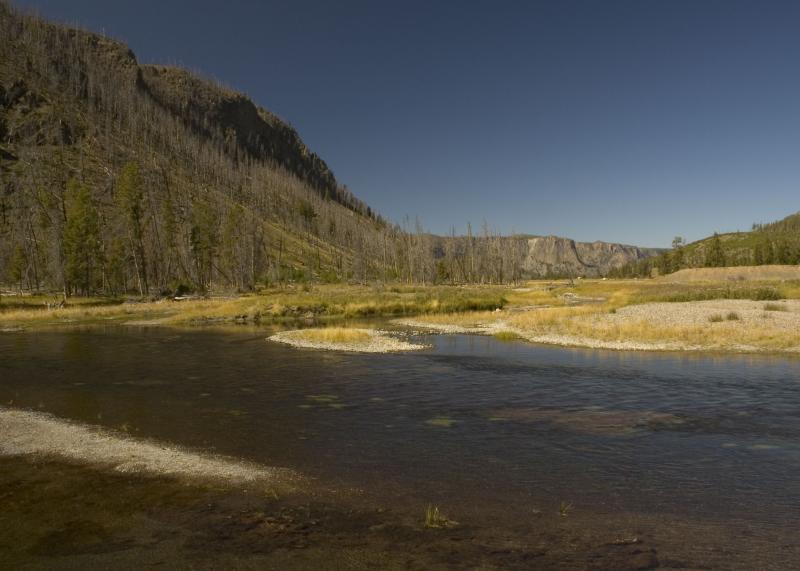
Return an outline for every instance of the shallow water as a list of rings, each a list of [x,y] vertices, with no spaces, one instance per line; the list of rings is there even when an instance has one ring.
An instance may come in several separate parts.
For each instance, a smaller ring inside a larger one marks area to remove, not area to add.
[[[791,541],[800,516],[800,360],[787,357],[691,355],[610,352],[546,347],[474,336],[422,336],[430,351],[388,355],[359,355],[297,349],[266,341],[267,330],[233,330],[127,328],[0,334],[0,404],[49,412],[54,415],[297,470],[330,487],[355,490],[397,509],[420,510],[428,503],[440,504],[449,516],[500,526],[516,527],[540,512],[556,512],[561,502],[571,503],[575,514],[605,520],[640,515],[654,520],[690,522],[687,533],[713,522],[745,534],[735,538],[725,531],[708,541],[719,549],[747,549],[747,539],[780,542],[774,565],[778,568],[797,552]],[[682,539],[666,528],[662,534],[678,544]]]

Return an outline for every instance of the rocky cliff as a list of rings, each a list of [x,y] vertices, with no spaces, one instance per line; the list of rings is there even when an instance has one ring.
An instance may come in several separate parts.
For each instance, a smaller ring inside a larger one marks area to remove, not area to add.
[[[603,276],[611,270],[632,262],[647,258],[658,254],[660,250],[656,249],[596,241],[592,242],[577,242],[571,239],[553,236],[527,238],[527,253],[523,266],[524,271],[531,277],[559,277],[563,276],[576,277],[580,276],[589,277]]]

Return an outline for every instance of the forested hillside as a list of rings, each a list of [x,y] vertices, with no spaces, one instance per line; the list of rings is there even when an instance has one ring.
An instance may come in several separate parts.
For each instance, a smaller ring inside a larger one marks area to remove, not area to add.
[[[324,162],[306,148],[293,128],[240,95],[177,69],[140,65],[125,45],[91,33],[55,25],[18,13],[6,3],[0,3],[0,162],[2,190],[0,194],[0,280],[35,287],[59,287],[68,292],[154,292],[184,286],[204,290],[213,284],[248,289],[261,282],[316,276],[334,279],[375,271],[368,261],[386,259],[394,254],[398,233],[340,186]]]
[[[322,159],[309,150],[291,126],[241,94],[178,68],[139,64],[128,46],[103,36],[55,24],[21,12],[0,0],[0,284],[29,291],[58,290],[66,294],[153,295],[181,290],[250,290],[259,286],[292,281],[399,281],[409,283],[505,283],[536,275],[541,261],[530,257],[527,237],[501,237],[483,225],[479,233],[438,238],[424,232],[419,222],[388,223],[342,186]],[[546,262],[560,268],[560,259]]]
[[[679,237],[674,240],[672,250],[665,252],[658,256],[625,265],[611,272],[614,276],[647,276],[653,274],[655,269],[661,275],[687,268],[784,264],[800,264],[800,211],[779,221],[767,224],[753,224],[752,231],[719,234],[685,245]]]

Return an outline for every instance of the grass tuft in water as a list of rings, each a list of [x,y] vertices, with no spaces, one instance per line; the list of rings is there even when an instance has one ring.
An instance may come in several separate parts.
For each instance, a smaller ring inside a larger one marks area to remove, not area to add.
[[[516,333],[512,331],[502,330],[504,331],[499,331],[493,334],[494,338],[500,341],[508,342],[513,341],[519,340],[520,336]]]
[[[568,513],[572,510],[573,506],[573,504],[562,501],[559,506],[559,515],[562,517],[567,517]]]
[[[440,512],[438,505],[436,506],[429,504],[426,508],[424,524],[426,528],[439,529],[443,529],[457,525],[456,521],[450,519]]]
[[[425,423],[431,426],[444,427],[448,428],[454,425],[456,421],[449,417],[435,417],[428,420]]]
[[[313,401],[317,403],[323,404],[336,402],[339,398],[335,395],[325,394],[321,394],[317,395],[307,395],[306,399]]]

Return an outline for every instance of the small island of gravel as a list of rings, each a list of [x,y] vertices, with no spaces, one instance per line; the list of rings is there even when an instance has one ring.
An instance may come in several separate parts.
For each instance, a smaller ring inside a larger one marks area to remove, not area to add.
[[[385,332],[372,329],[367,329],[335,327],[327,328],[311,328],[278,332],[267,339],[273,341],[283,343],[297,347],[324,350],[370,353],[383,353],[409,351],[425,349],[425,345],[411,343],[392,336]]]

